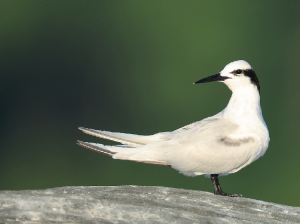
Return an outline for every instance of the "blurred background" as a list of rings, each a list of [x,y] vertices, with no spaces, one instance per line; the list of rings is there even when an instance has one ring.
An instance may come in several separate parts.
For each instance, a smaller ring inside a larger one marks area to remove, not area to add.
[[[163,0],[145,1],[135,0],[117,1],[14,1],[0,1],[0,97],[1,107],[0,190],[43,189],[64,186],[89,186],[136,185],[161,186],[199,190],[213,192],[211,180],[201,176],[187,177],[170,168],[117,160],[88,150],[76,145],[76,140],[108,144],[112,142],[85,135],[76,128],[80,126],[96,129],[146,135],[164,131],[170,131],[217,113],[226,106],[231,95],[230,90],[222,83],[191,85],[197,80],[218,73],[229,62],[241,59],[248,61],[257,73],[261,87],[261,102],[264,118],[269,128],[271,141],[267,153],[260,159],[236,173],[219,179],[224,191],[230,193],[241,193],[245,197],[300,207],[300,189],[299,168],[300,148],[299,133],[300,117],[299,87],[300,41],[300,2],[296,0],[284,1],[266,0],[192,1]]]

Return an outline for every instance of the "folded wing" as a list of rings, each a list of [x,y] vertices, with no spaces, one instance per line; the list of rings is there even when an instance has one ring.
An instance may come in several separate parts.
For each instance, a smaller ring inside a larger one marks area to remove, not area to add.
[[[111,156],[115,159],[119,159],[165,166],[171,166],[175,169],[184,174],[190,176],[206,174],[213,174],[232,173],[237,171],[251,162],[260,154],[252,151],[259,149],[261,142],[259,136],[255,134],[250,135],[236,134],[240,126],[227,120],[223,119],[218,115],[214,116],[191,124],[171,132],[164,132],[148,136],[102,131],[84,128],[78,128],[85,133],[98,137],[118,142],[123,145],[108,146],[96,143],[89,143],[78,141],[79,145],[94,151]]]

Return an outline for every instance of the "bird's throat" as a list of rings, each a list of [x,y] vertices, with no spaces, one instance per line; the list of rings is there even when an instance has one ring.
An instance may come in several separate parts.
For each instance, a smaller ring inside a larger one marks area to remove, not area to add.
[[[258,91],[256,87],[252,85],[248,85],[250,86],[235,89],[227,106],[223,111],[223,115],[225,119],[228,119],[236,122],[241,124],[246,123],[250,123],[258,119],[262,119],[262,116],[260,104],[260,96]]]

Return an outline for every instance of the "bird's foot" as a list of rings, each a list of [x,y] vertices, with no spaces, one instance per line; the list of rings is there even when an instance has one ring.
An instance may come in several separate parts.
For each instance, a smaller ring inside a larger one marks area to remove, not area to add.
[[[240,197],[243,195],[239,194],[230,194],[224,193],[223,197],[224,196],[235,197]]]
[[[214,194],[217,195],[232,197],[239,197],[243,195],[240,194],[228,194],[222,191],[221,187],[219,183],[218,178],[219,175],[217,174],[211,174],[211,178],[214,188]]]
[[[213,193],[216,195],[218,195],[232,197],[239,197],[243,195],[239,194],[228,194],[222,191],[218,191]]]

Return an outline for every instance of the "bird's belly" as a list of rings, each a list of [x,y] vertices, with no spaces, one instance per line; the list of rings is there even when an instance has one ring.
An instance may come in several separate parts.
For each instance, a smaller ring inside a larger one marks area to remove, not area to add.
[[[181,150],[181,153],[177,152],[175,156],[169,155],[169,163],[173,168],[186,175],[191,176],[207,174],[223,174],[234,173],[253,162],[257,157],[260,153],[262,149],[261,143],[255,139],[244,139],[240,141],[231,141],[231,139],[221,139],[214,144],[209,146],[201,144],[191,146],[185,150]]]

